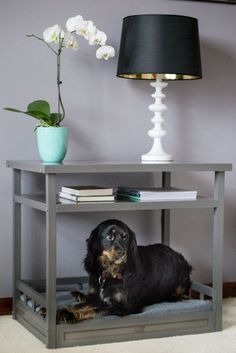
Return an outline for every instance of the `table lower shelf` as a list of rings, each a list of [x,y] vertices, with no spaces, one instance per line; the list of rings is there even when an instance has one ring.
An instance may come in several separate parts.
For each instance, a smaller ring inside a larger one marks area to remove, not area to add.
[[[146,307],[142,313],[130,315],[125,317],[111,316],[100,317],[89,320],[83,321],[77,324],[58,324],[56,327],[56,342],[54,348],[59,347],[115,342],[151,338],[207,332],[215,331],[214,319],[215,315],[213,309],[211,300],[194,300],[190,299],[175,303],[161,303]],[[20,281],[17,286],[19,293],[23,293],[27,300],[17,299],[15,309],[15,316],[18,321],[43,342],[47,344],[48,340],[47,333],[47,320],[43,319],[35,310],[36,306],[29,307],[26,301],[30,299],[37,303],[39,296],[41,304],[45,304],[45,294],[37,292],[45,289],[45,281],[28,281],[28,285],[24,281]],[[84,286],[87,280],[85,277],[76,278],[58,279],[58,286],[65,282],[67,286],[75,283]],[[200,293],[211,296],[212,292],[212,288],[199,283],[194,282],[192,288]],[[63,298],[64,302],[58,302],[58,307],[69,305],[65,300],[65,293],[60,292],[57,297]]]
[[[206,311],[195,311],[185,312],[177,311],[173,314],[169,313],[164,315],[150,313],[145,315],[139,314],[131,315],[123,318],[117,317],[107,317],[88,320],[77,324],[59,324],[56,328],[56,343],[55,348],[79,345],[86,345],[135,340],[189,334],[194,334],[214,331],[214,314],[211,309]],[[47,344],[47,323],[19,300],[18,299],[16,307],[16,319],[32,333],[44,343]]]

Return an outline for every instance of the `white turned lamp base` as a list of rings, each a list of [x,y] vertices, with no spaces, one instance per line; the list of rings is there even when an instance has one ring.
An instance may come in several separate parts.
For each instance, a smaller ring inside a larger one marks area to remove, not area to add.
[[[171,155],[169,155],[164,152],[162,155],[148,153],[141,156],[142,161],[173,161],[173,156]]]
[[[151,95],[156,101],[148,107],[150,111],[154,112],[154,117],[150,120],[154,125],[153,129],[149,130],[148,133],[149,136],[154,139],[152,149],[146,154],[142,155],[142,161],[169,161],[174,160],[172,156],[165,152],[162,146],[162,138],[166,135],[166,131],[162,127],[161,125],[164,120],[162,116],[162,112],[168,108],[162,103],[162,99],[166,97],[162,92],[162,89],[168,85],[167,83],[163,82],[159,79],[155,80],[157,81],[151,83],[151,86],[155,88],[155,92]]]

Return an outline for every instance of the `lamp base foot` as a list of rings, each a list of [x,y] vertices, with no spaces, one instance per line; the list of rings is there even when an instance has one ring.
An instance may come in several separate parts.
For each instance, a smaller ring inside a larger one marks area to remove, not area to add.
[[[142,161],[173,161],[173,156],[168,154],[160,154],[154,155],[156,154],[150,154],[148,153],[141,156]]]

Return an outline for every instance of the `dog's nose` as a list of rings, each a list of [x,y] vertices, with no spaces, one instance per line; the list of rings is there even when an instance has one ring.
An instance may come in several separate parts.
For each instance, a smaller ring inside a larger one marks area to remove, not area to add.
[[[117,252],[117,253],[121,258],[124,254],[124,251],[123,251],[119,249]]]

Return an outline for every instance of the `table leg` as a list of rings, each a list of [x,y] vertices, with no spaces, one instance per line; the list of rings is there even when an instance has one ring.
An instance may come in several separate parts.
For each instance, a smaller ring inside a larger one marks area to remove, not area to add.
[[[161,211],[161,239],[162,243],[169,246],[170,244],[170,210],[167,210],[165,209]],[[170,187],[171,185],[171,173],[169,172],[163,172],[162,175],[162,186],[163,188]]]
[[[46,174],[46,235],[46,298],[47,320],[47,336],[48,334],[47,347],[50,348],[56,348],[56,312],[57,308],[56,301],[56,174]]]
[[[213,308],[215,315],[215,330],[220,331],[222,328],[222,302],[223,290],[222,286],[223,282],[223,246],[224,224],[224,172],[215,172],[214,198],[219,202],[218,206],[214,210],[213,233]]]
[[[16,287],[17,281],[21,280],[21,204],[16,203],[14,199],[14,195],[21,195],[21,170],[13,169],[12,179],[13,187],[13,312],[13,318],[16,319],[16,307],[17,291]]]

